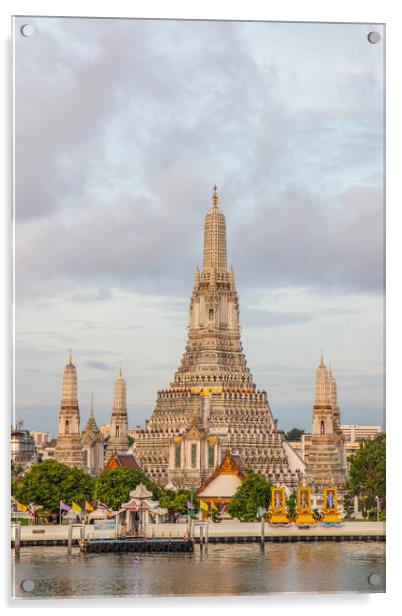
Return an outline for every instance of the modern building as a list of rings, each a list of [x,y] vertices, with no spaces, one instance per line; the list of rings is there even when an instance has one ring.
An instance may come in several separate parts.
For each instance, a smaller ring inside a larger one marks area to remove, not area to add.
[[[36,454],[37,456],[37,451],[34,438],[32,434],[29,430],[23,429],[23,421],[19,420],[16,425],[11,428],[11,459],[13,463],[24,468],[31,464],[35,459]]]
[[[352,442],[359,441],[365,439],[372,439],[381,433],[381,426],[363,425],[341,425],[340,427],[341,431],[344,436],[346,442]]]
[[[76,466],[81,468],[85,468],[84,456],[81,443],[80,426],[80,416],[77,395],[77,374],[76,369],[72,362],[72,357],[70,351],[69,359],[64,371],[61,406],[59,416],[59,420],[57,442],[55,454],[55,459],[60,462],[72,466]]]
[[[41,447],[37,447],[39,459],[43,461],[56,458],[55,457],[55,455],[57,443],[57,439],[53,438],[48,443]]]
[[[31,435],[33,436],[35,443],[35,444],[38,448],[46,446],[50,441],[51,440],[51,436],[49,432],[31,431]]]
[[[238,452],[247,467],[251,467],[273,481],[296,487],[300,478],[300,472],[291,468],[283,443],[283,434],[272,415],[266,391],[257,389],[247,364],[241,340],[238,298],[233,268],[227,269],[226,223],[224,215],[219,207],[216,186],[213,191],[212,206],[205,217],[202,271],[197,267],[190,304],[187,344],[179,367],[169,387],[158,392],[155,408],[144,429],[135,436],[135,452],[140,465],[152,480],[164,486],[170,482],[177,486],[200,486],[222,460],[226,451]]]

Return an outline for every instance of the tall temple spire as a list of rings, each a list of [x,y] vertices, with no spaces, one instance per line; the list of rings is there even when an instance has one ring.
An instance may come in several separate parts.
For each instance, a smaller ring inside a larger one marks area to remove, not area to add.
[[[312,417],[312,433],[304,436],[304,454],[306,479],[308,483],[314,483],[322,494],[323,487],[328,486],[332,482],[336,484],[341,497],[345,479],[346,459],[344,449],[344,439],[340,427],[340,410],[338,404],[336,383],[332,373],[331,367],[327,368],[324,363],[323,354],[321,350],[320,363],[316,371],[316,377],[315,394]]]
[[[321,350],[320,359],[320,363],[316,371],[315,397],[314,404],[316,406],[331,405],[330,381],[329,374],[327,369],[324,363],[323,353]]]
[[[72,362],[71,349],[70,351],[67,365],[65,367],[63,376],[62,397],[62,404],[72,404],[78,406],[77,395],[77,377],[76,368]]]
[[[108,444],[107,457],[108,459],[114,451],[127,451],[129,447],[128,438],[128,421],[126,401],[126,382],[122,375],[122,368],[120,364],[117,380],[115,381],[112,413],[111,420],[111,431]]]
[[[210,270],[215,270],[221,272],[227,272],[226,226],[225,218],[222,212],[218,206],[219,201],[216,187],[215,185],[212,198],[212,207],[207,214],[205,219],[204,232],[203,271]]]
[[[122,375],[122,368],[120,364],[118,375],[118,377],[115,382],[114,389],[114,393],[113,410],[120,412],[127,412],[126,403],[126,384],[124,379]]]
[[[60,462],[73,466],[84,467],[84,461],[80,438],[80,416],[77,395],[77,372],[72,360],[71,349],[69,353],[68,363],[65,367],[63,377],[61,406],[59,416],[59,420],[57,442],[55,454],[55,458]]]
[[[225,217],[219,206],[218,192],[215,185],[212,196],[212,203],[205,217],[202,271],[196,270],[190,303],[188,332],[185,350],[178,369],[168,389],[158,391],[156,406],[144,430],[133,431],[135,452],[145,473],[162,486],[171,482],[179,486],[200,485],[220,463],[226,450],[237,451],[246,468],[252,468],[272,479],[293,487],[298,485],[300,470],[297,461],[290,462],[282,444],[283,436],[270,410],[266,392],[257,390],[243,351],[239,318],[239,305],[233,269],[227,270],[226,233]]]
[[[229,384],[233,387],[248,389],[254,389],[252,376],[247,366],[241,342],[239,318],[239,308],[233,268],[228,273],[226,254],[226,227],[224,214],[218,206],[218,193],[215,185],[212,198],[212,206],[206,214],[204,230],[204,250],[202,271],[196,270],[190,308],[190,323],[186,348],[181,364],[175,376],[174,386],[187,387],[225,386]]]

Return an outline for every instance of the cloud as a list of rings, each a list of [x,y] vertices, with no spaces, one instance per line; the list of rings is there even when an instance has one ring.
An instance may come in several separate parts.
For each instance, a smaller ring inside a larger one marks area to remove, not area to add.
[[[114,379],[105,379],[105,371],[123,361],[130,391],[135,392],[141,420],[152,412],[155,391],[169,383],[183,348],[195,265],[202,262],[203,225],[215,181],[227,223],[229,263],[234,265],[250,366],[259,366],[258,386],[273,388],[274,402],[285,419],[293,413],[310,413],[314,362],[321,347],[337,350],[337,365],[378,363],[383,282],[383,68],[381,46],[368,46],[364,24],[303,24],[32,18],[36,36],[29,39],[16,35],[16,277],[19,398],[41,400],[46,391],[47,415],[56,426],[62,374],[69,346],[73,347],[82,392],[96,391],[108,417]],[[361,408],[359,387],[371,392],[364,400],[370,407],[374,386],[361,377],[344,386],[355,407]],[[32,364],[47,378],[28,372]],[[42,403],[37,406],[37,418],[45,416]],[[299,354],[290,367],[288,354]],[[37,322],[46,323],[43,333]]]
[[[381,179],[366,181],[382,163],[381,85],[364,63],[350,74],[337,68],[325,99],[301,98],[302,70],[296,68],[296,108],[289,91],[289,69],[277,50],[271,49],[262,62],[248,38],[253,31],[250,25],[226,22],[96,21],[63,19],[41,20],[27,55],[24,37],[17,37],[16,88],[16,138],[17,294],[19,299],[67,293],[80,303],[113,296],[117,289],[138,290],[147,293],[189,292],[195,264],[201,260],[203,222],[214,181],[221,187],[221,205],[228,219],[229,253],[242,280],[251,285],[306,284],[327,288],[379,289],[382,285],[382,207]]]
[[[242,311],[242,324],[249,327],[273,327],[304,323],[313,319],[315,317],[311,314],[306,312],[278,312],[260,309],[248,308]]]
[[[96,370],[103,370],[101,371],[111,370],[112,368],[111,366],[105,363],[91,360],[86,362],[87,366]]]

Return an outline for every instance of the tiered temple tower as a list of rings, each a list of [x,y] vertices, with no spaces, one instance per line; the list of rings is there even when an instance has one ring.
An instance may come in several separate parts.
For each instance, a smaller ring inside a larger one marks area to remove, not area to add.
[[[84,459],[80,435],[80,416],[77,397],[77,374],[76,369],[72,362],[72,356],[70,350],[69,359],[64,371],[61,407],[59,417],[59,421],[57,443],[55,453],[55,459],[70,466],[75,466],[84,468]]]
[[[111,420],[111,430],[107,450],[106,459],[108,460],[114,452],[123,452],[129,450],[128,431],[128,421],[126,399],[126,382],[122,375],[122,370],[120,366],[118,378],[116,379],[114,387],[114,396]]]
[[[93,405],[93,395],[91,395],[91,403],[90,414],[86,425],[81,434],[81,442],[84,454],[84,461],[88,472],[95,476],[99,476],[103,470],[104,462],[104,449],[103,444],[104,440],[95,420]]]
[[[245,466],[255,469],[276,482],[280,481],[291,487],[298,485],[299,473],[291,468],[282,444],[283,437],[272,416],[265,391],[256,388],[245,358],[240,336],[239,305],[233,269],[227,270],[226,227],[225,218],[219,207],[217,190],[214,186],[212,206],[206,216],[204,230],[203,268],[200,272],[197,266],[191,299],[187,345],[179,367],[169,388],[158,392],[156,406],[150,420],[146,422],[146,429],[138,434],[135,440],[135,450],[141,467],[155,481],[163,485],[172,482],[178,486],[199,486],[221,461],[227,449],[240,454]]]
[[[331,370],[326,367],[324,363],[323,354],[321,353],[320,363],[316,372],[316,382],[312,421],[312,434],[303,436],[304,446],[304,456],[306,481],[313,486],[313,491],[317,492],[319,496],[318,506],[322,496],[323,488],[333,486],[338,488],[341,501],[346,475],[346,460],[344,438],[340,428],[340,412],[337,395],[337,386]]]

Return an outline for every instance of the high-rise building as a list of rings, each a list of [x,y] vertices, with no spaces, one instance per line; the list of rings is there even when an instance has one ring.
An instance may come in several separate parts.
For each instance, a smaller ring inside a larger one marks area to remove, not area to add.
[[[86,425],[81,434],[81,443],[83,450],[86,469],[91,475],[97,476],[101,474],[104,464],[104,439],[102,434],[98,427],[94,416],[93,401],[93,395],[91,395],[91,402],[90,413]]]
[[[241,341],[238,298],[233,268],[228,271],[227,264],[226,231],[225,217],[218,204],[218,192],[214,187],[212,205],[205,218],[203,261],[202,270],[196,269],[193,290],[191,298],[187,344],[179,367],[169,388],[158,392],[156,406],[144,430],[135,435],[135,451],[142,469],[154,480],[163,485],[171,482],[178,486],[198,486],[222,460],[227,451],[240,454],[245,466],[253,468],[272,480],[282,482],[289,486],[297,486],[300,470],[291,467],[282,443],[284,435],[278,429],[269,406],[266,391],[257,389],[245,358]]]
[[[65,368],[63,378],[62,396],[59,420],[57,442],[54,459],[70,466],[85,468],[83,452],[81,444],[80,425],[80,416],[77,395],[77,374],[76,369],[72,362],[71,350],[69,360]]]
[[[323,488],[333,486],[338,488],[341,498],[346,476],[346,465],[345,442],[340,426],[340,412],[337,395],[336,383],[331,370],[326,367],[324,363],[323,354],[321,353],[320,363],[316,372],[315,394],[312,418],[312,434],[302,435],[302,446],[305,465],[305,476],[307,483],[313,486],[313,491],[322,497]],[[316,505],[321,504],[319,499]]]
[[[120,368],[118,377],[115,382],[114,389],[114,394],[111,423],[110,435],[107,448],[106,459],[108,460],[114,452],[123,452],[129,450],[128,431],[128,422],[126,398],[126,382],[122,375],[122,369]]]

